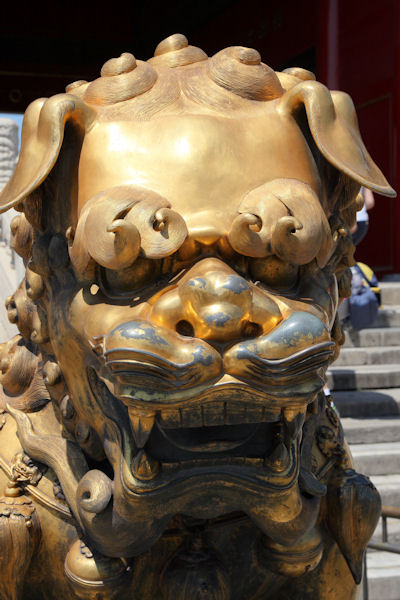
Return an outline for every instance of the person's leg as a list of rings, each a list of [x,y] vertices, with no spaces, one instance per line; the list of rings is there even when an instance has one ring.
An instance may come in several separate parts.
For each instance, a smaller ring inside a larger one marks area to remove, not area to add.
[[[360,243],[367,233],[369,225],[370,224],[366,221],[359,221],[357,224],[357,228],[355,232],[352,235],[352,240],[354,245],[356,246]]]

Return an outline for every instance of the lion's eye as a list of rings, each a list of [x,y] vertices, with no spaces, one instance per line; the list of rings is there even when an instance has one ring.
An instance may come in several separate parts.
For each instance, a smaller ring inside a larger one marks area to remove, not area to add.
[[[249,268],[252,279],[264,283],[269,287],[279,290],[291,290],[297,283],[299,269],[298,266],[284,261],[275,256],[271,256],[264,258],[257,258],[249,260]]]
[[[100,277],[102,290],[108,295],[128,295],[132,292],[140,289],[155,282],[161,275],[162,269],[162,261],[143,258],[138,258],[132,266],[117,271],[109,269],[101,269]]]

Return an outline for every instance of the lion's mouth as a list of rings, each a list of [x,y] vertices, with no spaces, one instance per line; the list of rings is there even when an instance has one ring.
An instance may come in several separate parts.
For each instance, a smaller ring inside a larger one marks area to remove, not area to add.
[[[238,467],[257,471],[261,476],[288,475],[293,465],[292,460],[296,453],[297,444],[301,437],[301,430],[304,419],[304,411],[299,411],[295,419],[289,424],[281,414],[276,421],[267,421],[273,415],[265,413],[260,407],[241,404],[229,407],[226,403],[216,402],[194,407],[188,414],[183,414],[179,425],[173,424],[170,418],[161,412],[157,417],[144,449],[154,459],[158,461],[164,473],[173,473],[183,469],[229,467]]]
[[[239,448],[250,443],[253,437],[257,437],[259,425],[241,425],[202,427],[191,429],[164,429],[157,421],[156,428],[161,434],[164,440],[158,439],[157,449],[163,446],[169,446],[173,449],[178,449],[185,452],[194,453],[219,454],[225,452],[233,452]]]
[[[298,438],[304,420],[305,406],[298,410],[294,419],[291,411],[289,422],[285,417],[285,412],[270,411],[265,407],[248,402],[226,401],[222,399],[205,401],[186,409],[163,410],[158,413],[150,436],[147,443],[149,450],[163,462],[178,460],[182,463],[194,459],[234,459],[232,463],[243,464],[248,460],[248,464],[268,463],[280,471],[285,469],[289,462],[290,444]],[[275,457],[269,460],[271,454]]]
[[[302,312],[296,312],[268,334],[237,343],[221,353],[203,340],[195,338],[184,338],[162,327],[146,321],[132,321],[119,325],[98,343],[101,364],[88,369],[89,381],[98,400],[107,399],[110,416],[122,410],[126,416],[118,421],[125,429],[123,455],[123,478],[125,486],[135,493],[155,492],[168,486],[178,486],[189,478],[206,484],[210,476],[219,481],[233,482],[240,487],[244,481],[251,481],[255,488],[287,489],[295,484],[299,468],[298,455],[302,429],[308,405],[322,388],[324,371],[331,355],[333,345],[325,325],[315,316]]]
[[[131,463],[124,461],[124,480],[129,489],[142,493],[159,489],[171,484],[178,484],[186,478],[195,476],[197,480],[211,476],[233,480],[252,480],[255,486],[270,487],[281,489],[292,485],[296,480],[298,468],[298,452],[303,424],[306,416],[307,404],[304,400],[295,407],[281,409],[268,407],[264,396],[264,406],[261,402],[261,394],[242,384],[231,384],[209,389],[198,398],[196,403],[186,407],[167,408],[156,410],[152,415],[140,413],[132,409],[128,410],[133,447]],[[99,378],[94,369],[88,369],[88,375],[92,390],[101,404],[107,398],[115,403],[120,402]]]
[[[104,449],[114,471],[113,492],[113,509],[130,523],[131,514],[139,515],[146,532],[150,529],[156,537],[164,530],[172,516],[179,513],[193,518],[212,519],[237,511],[246,513],[265,531],[273,530],[278,539],[286,538],[285,523],[290,522],[296,531],[301,522],[299,515],[308,507],[308,498],[316,510],[322,490],[305,489],[307,496],[303,497],[302,473],[300,455],[302,433],[310,399],[295,398],[285,407],[271,406],[268,397],[240,382],[210,386],[187,405],[159,406],[145,413],[128,406],[110,391],[95,369],[87,365],[88,380],[94,396],[104,416]]]

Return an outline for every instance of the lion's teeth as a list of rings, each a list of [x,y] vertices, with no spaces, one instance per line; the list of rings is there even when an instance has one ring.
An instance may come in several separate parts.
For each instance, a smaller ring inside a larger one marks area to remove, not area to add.
[[[185,460],[178,462],[162,462],[162,469],[163,473],[175,472],[184,469],[188,469],[202,467],[226,466],[227,464],[237,466],[241,466],[245,465],[249,467],[260,469],[264,469],[264,459],[260,458],[236,457],[226,457],[220,458],[196,458],[196,460]]]
[[[180,409],[165,409],[160,412],[159,421],[161,427],[166,428],[170,428],[174,429],[182,426],[182,418]]]
[[[280,421],[280,409],[265,408],[265,410],[263,407],[263,415],[261,420],[262,422],[273,423]]]
[[[203,426],[203,419],[201,407],[202,406],[198,405],[192,407],[181,409],[181,417],[182,427],[186,428],[201,427]]]
[[[265,415],[265,411],[264,407],[256,406],[250,406],[250,405],[246,407],[245,420],[244,422],[251,424],[254,423],[254,424],[259,423],[263,421]]]
[[[142,448],[144,447],[151,433],[155,420],[155,414],[149,415],[144,415],[139,413],[133,409],[129,409],[129,415],[134,439],[137,447]]]
[[[206,403],[202,405],[203,423],[205,427],[217,425],[225,425],[225,412],[226,408],[224,402],[214,402],[212,403]]]
[[[280,410],[257,405],[252,405],[235,401],[230,402],[216,401],[211,402],[206,402],[200,405],[194,405],[183,408],[168,409],[164,409],[160,412],[158,417],[161,427],[168,429],[181,428],[192,428],[231,425],[254,424],[265,422],[270,423],[279,421],[280,417]]]
[[[138,453],[133,460],[132,465],[132,470],[133,474],[137,479],[144,480],[151,480],[158,474],[160,466],[158,461],[153,458],[142,449]]]
[[[283,420],[289,433],[291,439],[296,439],[302,429],[305,420],[306,408],[300,410],[296,409],[285,408],[283,411]]]
[[[265,466],[277,472],[281,472],[285,470],[289,465],[290,460],[290,456],[288,451],[285,445],[282,440],[279,440],[273,450],[265,460]]]
[[[246,405],[236,403],[232,403],[226,402],[225,405],[225,423],[228,425],[238,425],[246,423],[247,407]]]

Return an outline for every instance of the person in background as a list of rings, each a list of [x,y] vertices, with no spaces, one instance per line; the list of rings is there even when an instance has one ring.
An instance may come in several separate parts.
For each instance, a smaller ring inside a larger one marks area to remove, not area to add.
[[[372,192],[368,188],[361,187],[360,193],[362,194],[364,201],[363,208],[356,213],[356,222],[354,226],[351,230],[352,238],[354,245],[356,246],[360,243],[367,233],[369,225],[369,220],[368,211],[374,207],[375,203],[374,197]]]
[[[354,245],[357,246],[366,235],[369,227],[369,217],[367,211],[373,208],[375,204],[373,193],[368,189],[361,186],[360,193],[364,200],[362,208],[356,214],[356,222],[350,231],[352,235],[352,240]],[[349,317],[350,313],[349,308],[349,300],[345,299],[339,307],[338,311],[341,321],[344,326],[349,325]],[[352,285],[352,292],[355,293],[363,284],[362,273],[354,267],[352,267],[353,278]],[[324,389],[324,394],[330,399],[332,407],[336,410],[328,384],[325,384]]]

